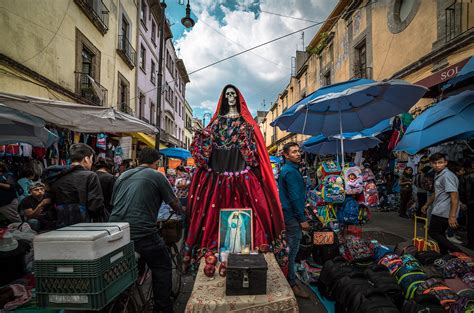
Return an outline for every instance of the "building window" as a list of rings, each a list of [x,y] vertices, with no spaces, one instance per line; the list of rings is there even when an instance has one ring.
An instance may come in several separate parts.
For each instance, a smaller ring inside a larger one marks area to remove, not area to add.
[[[366,42],[364,39],[355,49],[355,57],[354,70],[353,68],[354,73],[354,77],[363,78],[370,78],[369,75],[367,65],[367,59]]]
[[[323,78],[323,82],[324,86],[332,85],[331,84],[331,71],[327,71],[329,72],[326,72],[326,74],[324,74]]]
[[[146,0],[142,0],[141,2],[141,6],[140,19],[143,25],[146,29],[146,25],[147,7]]]
[[[150,122],[152,125],[156,125],[155,121],[156,119],[156,107],[154,103],[152,102],[150,102]]]
[[[403,31],[411,22],[414,18],[421,4],[421,0],[392,0],[388,12],[388,25],[389,31],[395,34]]]
[[[118,109],[123,112],[133,115],[133,110],[129,107],[130,101],[130,84],[126,78],[119,72],[118,75]]]
[[[145,95],[141,92],[139,92],[139,117],[141,120],[145,120],[145,107],[146,99]]]
[[[122,14],[121,25],[118,43],[118,50],[119,54],[123,59],[127,63],[132,70],[135,65],[136,59],[136,51],[132,46],[129,39],[130,31],[130,24],[124,14]]]
[[[156,66],[154,61],[152,59],[151,62],[151,82],[154,84],[156,84]]]
[[[76,84],[76,93],[85,100],[89,101],[93,105],[103,105],[107,103],[107,91],[104,87],[100,85],[100,62],[101,52],[76,28],[75,72]]]
[[[449,41],[453,39],[474,27],[474,23],[473,19],[474,13],[474,7],[472,1],[466,1],[456,0],[450,6],[446,8],[445,13],[446,41]]]
[[[140,67],[142,70],[142,71],[146,73],[146,50],[144,46],[142,45],[141,44],[140,51]]]
[[[97,28],[103,35],[108,31],[109,15],[109,10],[104,4],[101,0],[74,0],[75,2],[82,10],[90,20]]]
[[[174,96],[174,100],[175,112],[178,112],[178,109],[177,96]]]
[[[156,24],[153,19],[152,21],[151,32],[151,39],[152,43],[156,46]]]

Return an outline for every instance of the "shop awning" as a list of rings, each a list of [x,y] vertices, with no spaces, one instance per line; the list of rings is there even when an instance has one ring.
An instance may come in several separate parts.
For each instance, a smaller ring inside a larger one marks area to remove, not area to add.
[[[445,68],[419,81],[414,83],[415,84],[424,86],[428,88],[432,87],[441,83],[447,82],[449,80],[457,76],[458,74],[468,62],[472,58],[468,58]]]
[[[143,132],[153,134],[159,131],[155,127],[137,118],[109,107],[93,106],[48,99],[29,96],[11,94],[7,93],[0,93],[0,103],[11,108],[28,113],[34,116],[41,118],[47,122],[57,126],[75,131],[87,133],[110,132],[114,133],[121,132]]]
[[[152,148],[156,147],[155,146],[155,137],[142,132],[137,132],[133,133],[130,133],[131,136],[144,143],[149,147]],[[161,149],[165,149],[168,147],[160,143],[160,151]]]

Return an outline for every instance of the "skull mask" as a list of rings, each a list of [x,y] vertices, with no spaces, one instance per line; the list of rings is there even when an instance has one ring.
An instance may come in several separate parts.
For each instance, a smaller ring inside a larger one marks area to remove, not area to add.
[[[225,94],[225,98],[227,99],[229,107],[234,107],[236,104],[236,100],[237,94],[235,89],[231,87],[230,87],[226,89]]]

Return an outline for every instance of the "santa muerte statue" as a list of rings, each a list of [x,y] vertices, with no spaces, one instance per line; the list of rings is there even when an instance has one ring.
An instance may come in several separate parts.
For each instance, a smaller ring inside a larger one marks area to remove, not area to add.
[[[192,152],[197,168],[191,184],[188,199],[188,211],[190,215],[189,229],[185,245],[185,260],[195,260],[204,254],[207,250],[217,251],[220,209],[229,208],[251,208],[253,221],[253,240],[255,249],[266,250],[270,248],[275,254],[281,266],[285,268],[287,261],[286,244],[284,238],[284,220],[277,189],[264,140],[257,124],[250,114],[243,96],[237,88],[231,85],[226,85],[222,91],[216,111],[208,126],[196,132],[192,146]]]

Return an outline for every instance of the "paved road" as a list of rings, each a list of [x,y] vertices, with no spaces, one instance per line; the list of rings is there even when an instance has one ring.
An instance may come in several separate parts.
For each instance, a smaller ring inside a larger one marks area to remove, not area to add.
[[[361,227],[368,238],[375,239],[384,244],[394,246],[399,242],[409,240],[413,237],[413,220],[400,218],[396,212],[373,212],[371,221]],[[319,302],[317,298],[312,294],[310,300],[298,299],[299,308],[301,313],[313,313],[326,312],[324,308]],[[192,276],[187,276],[183,278],[184,284],[182,289],[182,293],[179,298],[176,305],[176,312],[184,312],[185,307],[193,286],[193,280]],[[465,251],[474,256],[474,251],[465,249]],[[423,229],[420,228],[420,234]]]

